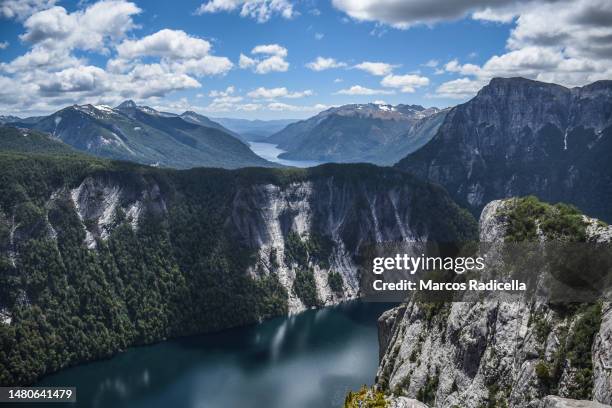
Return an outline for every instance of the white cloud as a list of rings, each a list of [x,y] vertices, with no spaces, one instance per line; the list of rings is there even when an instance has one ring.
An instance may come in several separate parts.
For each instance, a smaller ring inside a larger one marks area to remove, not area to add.
[[[422,65],[429,68],[434,68],[438,67],[439,63],[439,61],[434,59],[432,59],[428,61]]]
[[[133,3],[122,0],[103,0],[89,6],[85,10],[68,13],[63,7],[57,6],[37,12],[29,17],[23,24],[27,31],[20,36],[21,40],[49,49],[78,49],[108,52],[107,46],[110,41],[115,41],[124,37],[126,33],[135,27],[132,17],[142,11]]]
[[[542,81],[558,83],[570,87],[583,85],[601,79],[609,79],[612,75],[612,16],[608,2],[601,0],[578,0],[559,4],[536,4],[504,10],[518,16],[516,24],[507,41],[507,51],[499,55],[494,55],[481,65],[463,64],[456,60],[449,61],[445,66],[446,71],[459,74],[465,77],[440,86],[437,91],[441,95],[473,96],[477,89],[475,84],[484,85],[493,77],[505,77],[520,76]],[[503,20],[504,15],[490,10],[486,13],[479,14],[478,18],[485,18],[495,21]],[[555,24],[549,24],[549,17],[555,15]]]
[[[103,69],[93,66],[85,66],[77,68],[73,67],[51,74],[38,83],[41,94],[46,95],[53,95],[70,92],[99,93],[109,90],[110,84],[108,80],[107,74]]]
[[[73,56],[66,50],[50,50],[40,47],[34,47],[33,49],[7,63],[0,63],[0,70],[13,74],[21,72],[26,73],[33,70],[44,69],[52,71],[62,69],[80,64],[80,60]]]
[[[286,57],[288,53],[286,48],[281,46],[277,44],[267,44],[265,45],[259,45],[253,48],[251,52],[253,54],[260,54],[273,55],[281,57]]]
[[[315,37],[316,40],[321,40],[323,39],[325,35],[322,33],[315,33],[314,37]]]
[[[134,58],[146,56],[151,56],[186,59],[193,58],[200,58],[208,55],[211,47],[208,41],[196,37],[190,36],[181,30],[163,29],[155,33],[137,40],[126,40],[117,47],[118,56],[122,58]]]
[[[250,98],[259,99],[291,98],[300,98],[313,95],[313,92],[310,90],[306,90],[299,92],[289,92],[286,87],[271,88],[260,87],[252,91],[247,94]]]
[[[239,59],[239,64],[240,68],[245,69],[253,66],[257,64],[256,60],[245,55],[241,53]]]
[[[118,58],[112,62],[121,70],[121,65],[128,68],[130,64],[122,64],[123,61],[144,57],[158,57],[162,59],[162,63],[170,67],[172,71],[199,76],[216,75],[225,75],[233,66],[232,62],[226,57],[207,55],[211,49],[210,43],[203,39],[189,35],[181,30],[163,29],[155,33],[137,40],[126,40],[117,46]]]
[[[172,64],[172,68],[177,72],[182,72],[199,76],[224,75],[233,68],[233,64],[229,59],[225,57],[207,55],[199,59],[191,59]]]
[[[454,99],[464,99],[477,93],[480,88],[486,84],[480,81],[472,80],[468,78],[459,78],[459,79],[448,81],[439,86],[436,90],[435,97],[440,97]]]
[[[390,74],[394,68],[398,67],[398,65],[394,65],[386,63],[380,62],[375,62],[365,61],[361,63],[354,66],[354,68],[367,72],[373,75],[380,76],[384,76]]]
[[[289,67],[289,63],[284,59],[288,54],[287,49],[277,44],[268,44],[264,45],[258,45],[252,49],[251,54],[256,55],[262,55],[267,56],[262,59],[254,58],[249,57],[241,53],[239,61],[239,66],[243,69],[252,68],[255,73],[262,74],[266,74],[272,72],[286,72]]]
[[[583,85],[597,80],[612,78],[612,14],[609,0],[497,0],[493,2],[486,0],[408,0],[404,1],[390,0],[332,0],[334,6],[356,20],[373,22],[402,29],[421,24],[432,25],[438,22],[466,18],[514,25],[506,44],[506,50],[492,57],[482,65],[461,63],[457,60],[449,61],[444,67],[445,72],[463,76],[438,89],[448,95],[473,95],[474,84],[486,83],[495,76],[521,76],[537,80],[552,82],[571,87]],[[444,72],[432,64],[436,74]]]
[[[0,49],[5,49],[9,46],[9,42],[7,41],[1,41],[0,44]]]
[[[47,112],[69,104],[88,102],[113,104],[127,98],[156,101],[175,91],[200,88],[201,84],[195,77],[226,74],[234,65],[227,57],[210,55],[211,46],[208,41],[190,35],[180,30],[165,30],[140,38],[124,39],[136,26],[131,18],[141,10],[132,3],[122,0],[103,0],[88,4],[72,12],[57,6],[34,13],[23,22],[24,32],[20,38],[31,46],[29,50],[10,61],[0,64],[0,85],[8,81],[11,86],[0,91],[0,111]],[[102,67],[88,62],[88,55],[77,51],[86,51],[103,55],[112,55]],[[236,99],[224,101],[236,103]]]
[[[289,67],[289,63],[285,61],[282,57],[276,56],[272,56],[261,61],[257,63],[255,70],[256,73],[261,74],[266,74],[270,72],[286,72]]]
[[[326,58],[319,56],[313,61],[306,64],[309,69],[316,71],[321,71],[334,68],[346,67],[347,63],[337,61],[333,58]]]
[[[392,75],[392,74],[384,77],[381,82],[381,86],[392,88],[397,88],[401,90],[401,92],[408,93],[416,92],[415,91],[416,88],[426,86],[429,84],[429,78],[414,74],[398,75]]]
[[[274,111],[280,111],[303,112],[319,112],[330,107],[323,104],[318,104],[307,106],[302,106],[283,103],[277,102],[272,102],[267,105],[267,109]]]
[[[209,92],[209,96],[214,98],[221,97],[226,97],[232,95],[235,91],[235,87],[233,86],[228,86],[225,90],[221,91],[216,90],[212,90]]]
[[[261,23],[268,21],[273,15],[279,15],[286,19],[290,19],[297,14],[294,10],[290,1],[286,0],[210,0],[204,3],[197,9],[195,13],[200,15],[206,13],[231,12],[240,9],[240,16],[247,17],[255,19]]]
[[[392,94],[396,93],[393,90],[375,89],[364,87],[360,85],[355,85],[348,88],[339,90],[335,94],[352,95],[366,95],[387,94]]]
[[[28,17],[37,12],[55,6],[56,0],[2,0],[0,3],[0,17],[10,19],[24,20]]]

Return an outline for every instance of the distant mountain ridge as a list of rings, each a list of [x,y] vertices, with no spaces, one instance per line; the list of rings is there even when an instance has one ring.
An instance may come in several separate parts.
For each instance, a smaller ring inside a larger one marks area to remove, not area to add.
[[[251,166],[276,167],[276,165],[261,158],[251,151],[247,145],[213,121],[206,122],[207,117],[187,113],[180,115],[159,111],[146,106],[139,106],[132,101],[126,101],[115,108],[104,105],[73,105],[33,122],[20,121],[9,124],[19,127],[30,128],[45,132],[78,150],[100,157],[131,161],[150,165],[176,168],[207,167],[237,168]]]
[[[331,108],[308,119],[291,124],[284,129],[267,138],[266,142],[278,144],[278,147],[286,151],[280,157],[285,159],[330,161],[335,162],[370,162],[382,165],[390,165],[419,148],[432,138],[447,112],[436,108],[427,108],[417,105],[390,105],[369,103],[371,104],[354,104]]]
[[[583,211],[608,221],[612,220],[612,132],[612,81],[598,81],[586,86],[569,89],[563,86],[520,78],[495,78],[471,100],[450,110],[435,137],[423,147],[398,163],[397,167],[444,186],[460,205],[466,206],[476,215],[490,200],[532,194],[545,201],[573,203]]]
[[[215,121],[234,132],[240,135],[243,140],[250,141],[262,141],[269,136],[283,129],[290,124],[299,121],[295,119],[255,120],[231,118],[211,118]]]

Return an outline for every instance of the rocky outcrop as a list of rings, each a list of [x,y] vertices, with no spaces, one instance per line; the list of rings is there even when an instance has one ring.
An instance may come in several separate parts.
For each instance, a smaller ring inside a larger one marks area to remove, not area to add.
[[[537,406],[537,408],[604,408],[609,407],[609,405],[605,405],[594,401],[576,400],[567,399],[554,396],[546,396]]]
[[[608,221],[612,221],[612,211],[608,205],[612,182],[612,169],[608,159],[612,150],[612,81],[601,81],[579,88],[570,88],[519,78],[495,78],[471,100],[451,109],[437,133],[430,142],[398,163],[397,167],[443,185],[458,202],[478,214],[490,200],[533,194],[546,201],[572,203],[588,214]]]
[[[449,304],[431,304],[411,301],[382,315],[379,321],[381,347],[384,351],[377,374],[377,387],[387,393],[408,398],[418,398],[435,407],[478,407],[484,405],[519,407],[593,407],[611,403],[612,373],[610,362],[612,313],[610,303],[605,302],[576,309],[558,309],[543,303],[518,301],[506,303],[497,301],[486,300],[481,302],[457,302]],[[507,210],[512,208],[513,200],[493,201],[484,208],[480,222],[480,239],[492,242],[503,240],[507,230]],[[605,240],[612,228],[602,226],[594,227],[595,219],[584,218],[589,240],[598,241]],[[578,337],[582,343],[592,338],[592,344],[576,345]],[[573,399],[592,399],[600,404],[589,401],[577,401]],[[545,397],[552,392],[560,397]],[[587,355],[590,361],[579,361]]]
[[[233,198],[229,228],[238,239],[257,251],[258,260],[250,269],[251,275],[275,273],[289,294],[289,312],[297,312],[307,307],[299,298],[293,289],[296,273],[304,268],[313,270],[317,292],[322,303],[328,305],[347,299],[356,298],[359,294],[359,281],[355,257],[364,245],[381,242],[422,241],[430,238],[435,239],[438,233],[425,223],[411,203],[418,199],[413,188],[405,185],[391,185],[383,187],[364,182],[358,183],[334,177],[316,177],[310,180],[283,185],[275,184],[258,184],[240,189]],[[307,245],[313,240],[322,240],[323,259],[316,254],[309,254],[308,260],[300,265],[288,255],[288,239],[292,234]],[[341,293],[335,292],[330,288],[328,276],[332,272],[341,274],[344,288]]]
[[[161,195],[159,186],[154,182],[144,186],[140,192],[127,189],[119,181],[101,177],[88,177],[75,188],[68,192],[70,198],[78,216],[82,222],[86,233],[85,243],[89,249],[95,248],[97,239],[106,240],[114,228],[122,222],[127,222],[136,230],[142,212],[146,210],[152,214],[161,215],[167,211],[165,201]],[[66,191],[62,189],[54,193],[51,198],[51,203],[60,199],[65,199]]]

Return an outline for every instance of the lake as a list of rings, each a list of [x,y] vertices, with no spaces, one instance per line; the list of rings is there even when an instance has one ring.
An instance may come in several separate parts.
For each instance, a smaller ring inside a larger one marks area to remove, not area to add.
[[[37,386],[77,386],[77,404],[31,404],[35,406],[107,408],[233,408],[284,408],[341,407],[348,390],[357,390],[361,385],[373,383],[378,363],[378,341],[376,323],[378,316],[393,305],[353,301],[341,305],[270,320],[256,325],[228,330],[217,333],[171,340],[149,346],[133,348],[108,360],[95,362],[67,369],[43,379]]]
[[[323,162],[316,161],[312,161],[290,160],[282,159],[278,157],[278,156],[286,151],[278,148],[276,144],[267,143],[261,142],[248,142],[251,149],[254,153],[263,158],[267,160],[288,166],[299,167],[313,167],[322,164]]]

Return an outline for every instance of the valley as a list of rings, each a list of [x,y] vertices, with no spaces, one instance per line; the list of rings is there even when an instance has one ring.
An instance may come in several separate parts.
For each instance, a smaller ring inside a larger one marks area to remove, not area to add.
[[[387,407],[422,406],[543,406],[561,396],[570,407],[593,398],[609,404],[609,301],[563,307],[548,304],[428,303],[413,298],[381,315],[376,346],[375,318],[390,306],[361,303],[361,258],[370,246],[391,242],[457,243],[544,239],[608,242],[612,235],[606,223],[609,211],[610,88],[606,81],[571,90],[551,84],[513,78],[492,80],[474,99],[447,110],[423,113],[424,107],[402,107],[417,121],[439,120],[413,153],[394,152],[405,157],[393,166],[324,163],[333,156],[294,161],[291,146],[303,146],[300,137],[319,147],[332,143],[302,132],[310,120],[289,123],[284,130],[254,141],[196,112],[166,113],[128,102],[115,108],[72,106],[48,117],[11,122],[0,128],[0,383],[14,385],[75,383],[86,392],[82,405],[153,406],[189,397],[205,403],[250,405],[228,391],[212,397],[198,392],[198,383],[214,384],[213,377],[228,376],[232,385],[255,393],[281,382],[286,394],[270,394],[268,405],[338,406],[383,398]],[[90,144],[138,123],[165,142],[205,152],[212,159],[199,168],[200,155],[189,162],[161,151],[165,166],[138,155],[137,136],[113,143]],[[371,136],[378,133],[386,120],[400,121],[386,105],[372,104],[322,112],[324,120],[346,122]],[[204,145],[213,138],[218,148],[234,146],[256,160],[220,162],[221,153]],[[166,356],[177,359],[172,369],[177,379],[162,374]],[[288,378],[304,376],[303,396]],[[542,108],[524,109],[526,93]],[[134,368],[119,376],[116,368],[129,361]],[[538,200],[560,200],[578,206],[545,204]],[[235,349],[237,337],[249,342],[242,351]],[[352,141],[336,131],[338,146]],[[154,383],[165,391],[150,395]],[[534,335],[546,346],[538,349]],[[331,377],[323,381],[315,372]]]

